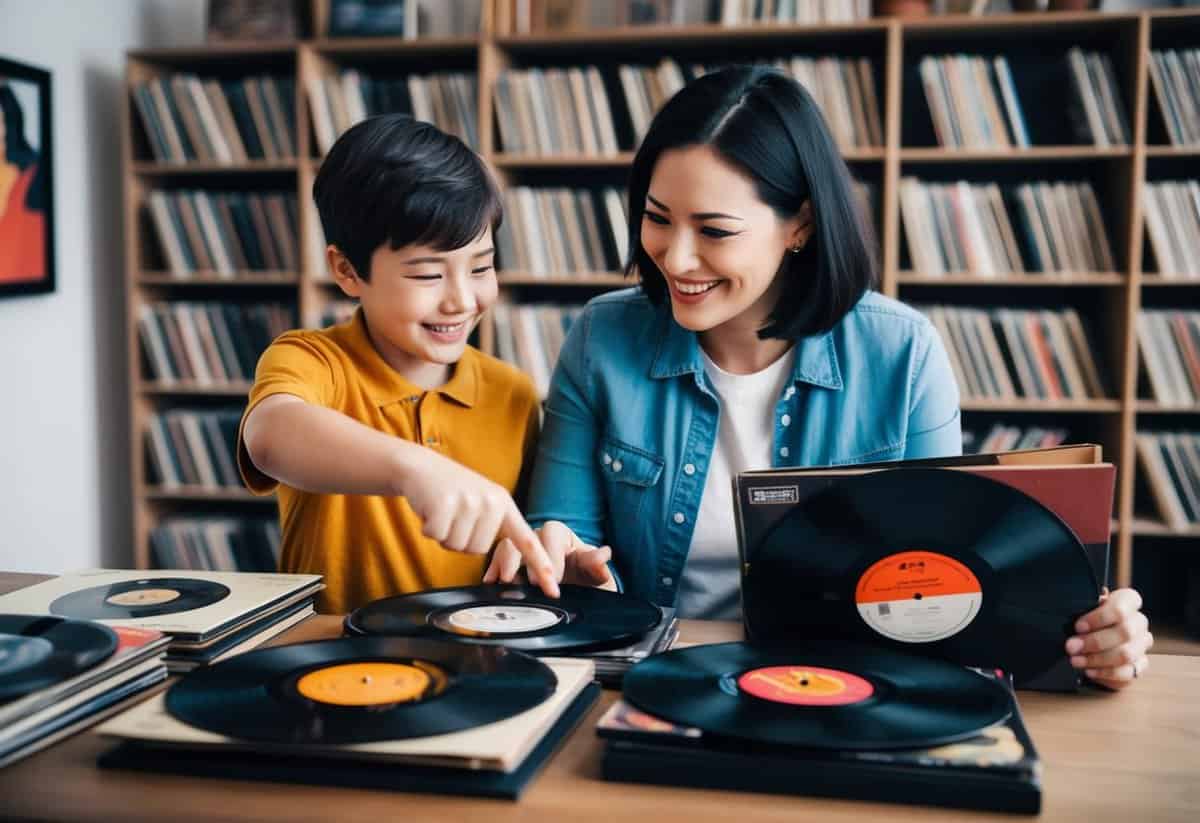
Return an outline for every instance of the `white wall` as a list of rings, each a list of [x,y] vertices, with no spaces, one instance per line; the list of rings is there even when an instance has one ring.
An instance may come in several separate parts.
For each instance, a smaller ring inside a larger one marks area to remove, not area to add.
[[[128,410],[125,359],[119,106],[126,49],[201,43],[206,4],[200,0],[0,0],[0,56],[52,71],[57,284],[55,293],[0,300],[0,570],[58,572],[95,565],[131,565],[128,474]]]

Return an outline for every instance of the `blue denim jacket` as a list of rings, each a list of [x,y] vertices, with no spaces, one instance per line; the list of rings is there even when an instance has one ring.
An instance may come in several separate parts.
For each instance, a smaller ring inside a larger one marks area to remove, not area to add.
[[[720,406],[703,368],[697,336],[676,324],[667,305],[655,308],[637,287],[607,294],[591,300],[569,331],[553,375],[527,507],[528,520],[536,527],[551,519],[564,521],[587,543],[611,546],[622,589],[663,605],[673,605],[688,552],[718,426]],[[961,453],[959,394],[943,344],[930,322],[918,311],[871,291],[828,333],[798,340],[792,378],[776,404],[773,466],[835,465]]]

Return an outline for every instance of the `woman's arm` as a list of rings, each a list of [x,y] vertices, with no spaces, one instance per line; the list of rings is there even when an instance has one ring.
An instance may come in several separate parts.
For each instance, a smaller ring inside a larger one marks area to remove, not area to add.
[[[925,351],[913,373],[911,386],[908,431],[903,459],[910,459],[959,455],[962,451],[962,440],[959,392],[945,348],[936,330],[930,325]]]

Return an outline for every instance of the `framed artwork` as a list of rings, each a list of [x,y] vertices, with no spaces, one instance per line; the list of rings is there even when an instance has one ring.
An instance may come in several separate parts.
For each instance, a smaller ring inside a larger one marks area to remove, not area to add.
[[[54,291],[55,285],[51,79],[50,72],[0,58],[0,296]]]

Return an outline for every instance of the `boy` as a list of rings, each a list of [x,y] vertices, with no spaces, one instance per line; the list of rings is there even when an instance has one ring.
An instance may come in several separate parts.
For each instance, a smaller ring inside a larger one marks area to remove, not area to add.
[[[557,576],[539,539],[523,519],[513,499],[537,436],[539,401],[531,379],[514,368],[467,345],[468,336],[499,293],[493,262],[493,233],[502,219],[501,197],[482,160],[458,139],[404,115],[387,115],[360,122],[337,140],[317,175],[313,191],[326,239],[328,264],[340,289],[361,303],[351,321],[322,331],[290,331],[273,342],[260,359],[239,434],[238,464],[250,490],[263,495],[278,487],[283,537],[280,570],[324,574],[326,586],[319,610],[340,613],[387,595],[481,582],[486,554],[498,537],[513,541],[548,595],[557,596]]]

